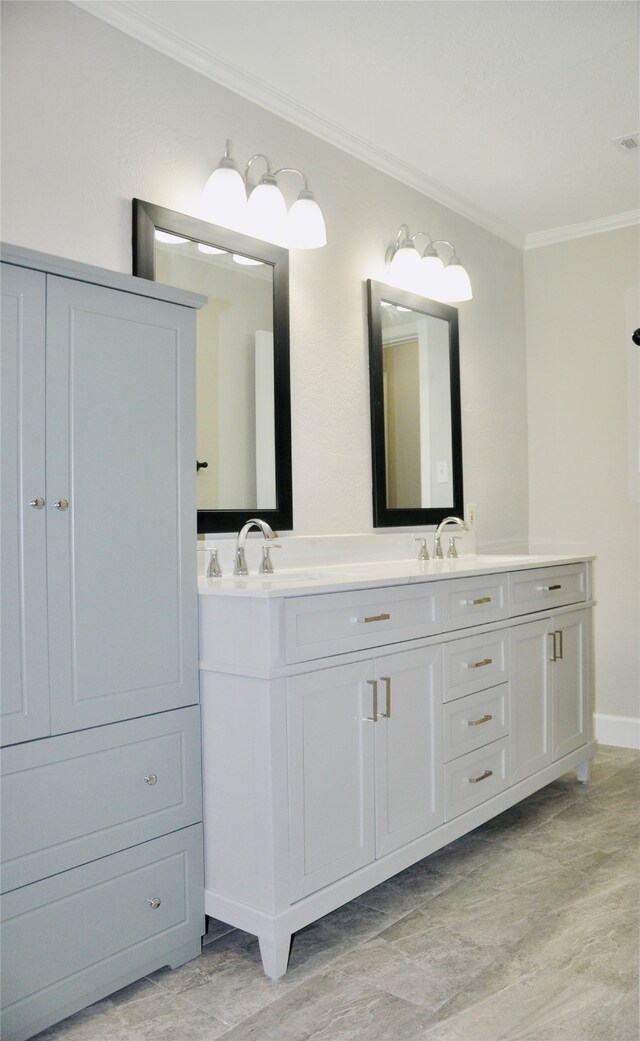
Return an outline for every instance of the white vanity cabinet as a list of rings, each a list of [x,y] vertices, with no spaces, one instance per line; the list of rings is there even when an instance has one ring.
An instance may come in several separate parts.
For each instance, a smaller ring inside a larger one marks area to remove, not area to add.
[[[441,774],[442,712],[440,648],[431,647],[305,673],[287,680],[287,729],[289,796],[291,896],[294,901],[316,891],[430,831],[443,821],[442,778]]]
[[[197,609],[192,545],[195,529],[195,310],[202,299],[148,282],[7,246],[2,255],[2,1038],[19,1041],[160,966],[182,962],[198,954],[203,929],[200,746],[197,669]]]
[[[265,972],[275,980],[286,971],[291,935],[299,929],[474,828],[572,768],[586,781],[595,746],[591,739],[590,562],[552,558],[490,564],[476,558],[400,570],[399,580],[353,578],[287,584],[282,575],[260,581],[201,580],[200,624],[205,844],[205,912],[258,935]]]
[[[512,670],[512,781],[520,781],[583,745],[589,738],[591,725],[589,692],[589,653],[591,616],[589,611],[581,610],[541,619],[512,627],[510,635]]]

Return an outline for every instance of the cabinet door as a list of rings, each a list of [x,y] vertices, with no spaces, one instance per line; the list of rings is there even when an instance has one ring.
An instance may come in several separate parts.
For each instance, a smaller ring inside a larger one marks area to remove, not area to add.
[[[38,272],[2,263],[1,437],[2,447],[2,536],[1,583],[2,653],[1,658],[2,744],[12,744],[49,734],[49,717],[46,576],[45,394],[45,276]]]
[[[511,709],[511,743],[512,767],[511,782],[515,783],[535,773],[551,762],[551,637],[552,624],[549,618],[512,627],[510,635],[511,683],[510,687]]]
[[[578,611],[558,616],[552,620],[555,637],[555,661],[553,665],[553,760],[558,759],[584,744],[588,739],[588,730],[590,715],[590,686],[588,665],[589,615],[588,611]]]
[[[47,424],[49,624],[52,733],[61,733],[197,702],[197,652],[195,560],[194,373],[194,314],[188,308],[50,275],[47,287]]]
[[[374,677],[378,685],[378,704],[379,718],[375,728],[376,808],[376,857],[383,856],[426,833],[443,822],[442,757],[443,753],[442,700],[440,647],[430,648],[391,655],[374,660]]]
[[[374,857],[374,724],[368,717],[372,717],[371,663],[363,662],[321,670],[287,679],[287,724],[289,787],[291,899],[296,900],[329,884],[372,861]]]

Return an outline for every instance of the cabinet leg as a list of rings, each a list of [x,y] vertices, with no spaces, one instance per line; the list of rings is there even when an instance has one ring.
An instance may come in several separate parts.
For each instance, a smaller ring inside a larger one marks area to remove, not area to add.
[[[292,938],[290,933],[277,939],[259,937],[259,944],[263,967],[266,975],[273,980],[277,980],[285,975],[288,964]]]
[[[576,771],[577,780],[582,783],[586,783],[590,780],[591,766],[591,759],[587,759],[577,766]]]

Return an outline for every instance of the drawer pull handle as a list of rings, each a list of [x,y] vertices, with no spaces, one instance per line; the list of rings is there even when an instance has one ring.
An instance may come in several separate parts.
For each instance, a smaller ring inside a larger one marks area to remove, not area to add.
[[[157,775],[153,773],[148,773],[150,774],[145,775],[144,780],[148,786],[152,786],[156,784],[158,779]]]
[[[464,601],[464,604],[471,606],[479,605],[493,602],[492,601],[492,597],[488,596],[478,598]]]
[[[45,500],[41,497],[37,497],[32,499],[29,504],[31,508],[38,510],[42,510],[45,506]]]
[[[69,506],[69,502],[65,499],[58,499],[54,504],[55,509],[61,512],[63,512],[67,510]]]
[[[493,716],[490,714],[485,714],[480,719],[474,720],[465,720],[463,721],[466,726],[477,726],[483,724],[492,720]]]
[[[475,784],[487,779],[493,775],[493,771],[487,768],[480,776],[473,778],[472,777],[468,778],[469,783]]]
[[[372,686],[373,690],[372,717],[365,717],[365,721],[369,721],[375,723],[378,721],[378,685],[377,680],[367,680],[367,683]]]
[[[468,669],[475,669],[487,666],[493,663],[493,658],[486,658],[474,663],[465,663],[464,667]]]
[[[554,660],[563,660],[563,630],[558,630],[553,633],[554,649]]]
[[[539,591],[546,592],[560,590],[563,586],[559,583],[546,586],[538,586],[537,589]]]
[[[390,620],[391,617],[389,613],[382,613],[372,616],[366,616],[363,618],[355,618],[356,622],[361,623],[368,623],[381,621]]]
[[[148,903],[151,908],[155,910],[160,907],[161,903],[161,899],[157,897],[153,897],[148,899]]]

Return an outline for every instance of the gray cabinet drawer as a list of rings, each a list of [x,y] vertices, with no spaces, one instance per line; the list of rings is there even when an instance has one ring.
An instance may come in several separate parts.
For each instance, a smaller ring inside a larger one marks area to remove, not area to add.
[[[445,764],[445,820],[451,820],[501,792],[508,786],[508,737],[503,739]]]
[[[572,564],[519,571],[509,574],[509,596],[510,614],[514,616],[541,610],[547,610],[562,606],[587,601],[587,565],[583,563]]]
[[[440,583],[432,583],[429,588],[423,584],[418,587],[401,586],[349,592],[324,594],[287,599],[285,603],[285,641],[287,662],[296,662],[428,636],[440,632]]]
[[[445,702],[456,699],[507,681],[508,677],[508,629],[451,641],[443,645],[443,667],[444,673],[443,696]]]
[[[444,708],[444,757],[446,762],[486,745],[507,735],[509,731],[508,712],[508,684],[504,683],[498,686],[479,692],[446,704]]]
[[[199,707],[192,707],[4,749],[2,761],[2,890],[6,891],[197,822],[202,819],[199,723]]]
[[[493,574],[448,580],[442,583],[443,587],[442,615],[444,631],[499,621],[508,617],[507,594],[507,578],[505,574]]]
[[[179,949],[196,943],[204,928],[202,848],[202,826],[197,825],[8,893],[2,900],[3,1039],[23,1038],[93,1000],[165,964]]]

